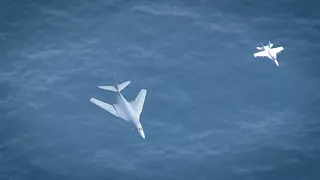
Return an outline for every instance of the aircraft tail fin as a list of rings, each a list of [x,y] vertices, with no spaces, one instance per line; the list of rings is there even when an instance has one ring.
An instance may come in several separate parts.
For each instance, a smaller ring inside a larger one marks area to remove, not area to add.
[[[269,40],[269,45],[268,43],[270,49],[271,47],[272,49],[273,45]]]
[[[110,91],[117,92],[123,91],[122,90],[130,84],[130,81],[126,81],[126,82],[119,84],[118,84],[114,86],[97,86],[101,89],[108,90]]]
[[[261,42],[261,47],[257,47],[258,50],[264,50],[264,46]]]

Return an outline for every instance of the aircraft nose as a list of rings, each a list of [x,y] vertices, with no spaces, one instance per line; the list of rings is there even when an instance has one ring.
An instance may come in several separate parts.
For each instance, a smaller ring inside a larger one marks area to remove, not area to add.
[[[143,139],[145,139],[145,135],[143,131],[141,129],[140,134]]]
[[[145,135],[143,130],[141,126],[142,125],[138,125],[138,131],[142,138],[145,139]]]

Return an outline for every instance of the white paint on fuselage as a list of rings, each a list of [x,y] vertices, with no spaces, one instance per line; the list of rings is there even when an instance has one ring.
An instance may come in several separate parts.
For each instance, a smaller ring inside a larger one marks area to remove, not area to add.
[[[263,49],[267,52],[268,58],[269,58],[274,61],[277,66],[279,66],[279,64],[276,58],[277,58],[277,53],[273,52],[270,48],[269,46],[263,46]]]
[[[145,138],[145,135],[141,124],[138,116],[136,115],[138,114],[134,108],[132,107],[131,103],[126,100],[121,93],[122,92],[118,92],[116,96],[117,96],[118,103],[119,107],[120,108],[122,109],[124,114],[128,120],[132,121],[135,125],[142,138],[146,139]]]

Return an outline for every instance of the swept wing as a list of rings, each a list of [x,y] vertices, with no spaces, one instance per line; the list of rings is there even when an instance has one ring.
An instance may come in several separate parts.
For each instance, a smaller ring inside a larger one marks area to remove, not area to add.
[[[142,111],[144,103],[146,96],[147,90],[143,89],[141,89],[139,93],[135,99],[132,103],[132,106],[137,112],[139,118]]]
[[[268,55],[266,51],[262,51],[260,52],[254,53],[254,57],[268,57]]]

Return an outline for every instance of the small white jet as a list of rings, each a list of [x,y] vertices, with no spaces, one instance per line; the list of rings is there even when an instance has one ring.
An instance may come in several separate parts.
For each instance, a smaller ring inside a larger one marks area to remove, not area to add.
[[[121,92],[124,88],[130,84],[130,81],[126,81],[126,82],[112,86],[97,86],[101,89],[112,91],[118,93],[116,94],[117,100],[117,104],[115,104],[111,105],[94,98],[91,98],[90,101],[103,109],[116,116],[127,121],[132,121],[135,125],[142,138],[145,139],[145,135],[142,126],[140,122],[140,115],[142,111],[147,91],[148,90],[142,89],[141,89],[134,101],[129,102],[125,99],[121,93]]]
[[[277,54],[281,52],[281,51],[285,49],[282,47],[272,48],[273,44],[269,41],[269,44],[266,46],[264,46],[261,42],[262,47],[257,47],[258,50],[264,50],[256,53],[254,53],[254,57],[267,57],[275,62],[276,65],[279,66],[279,64],[277,60]]]

